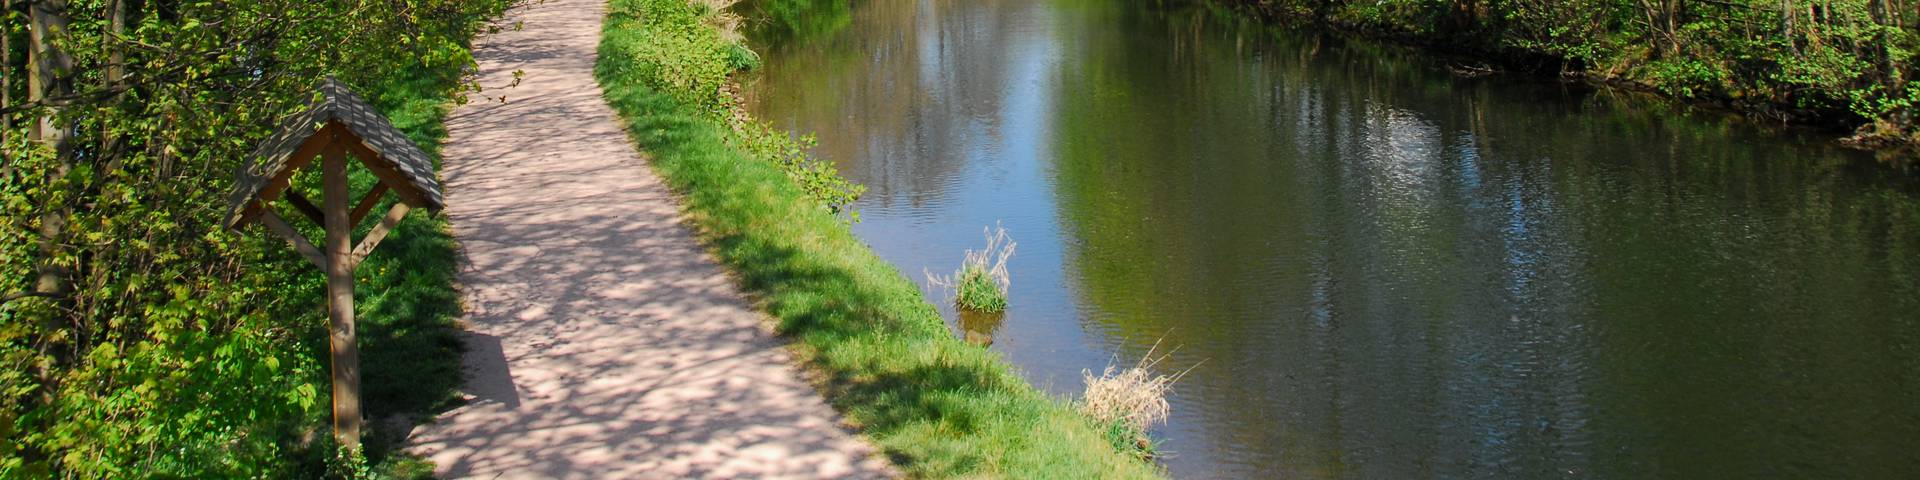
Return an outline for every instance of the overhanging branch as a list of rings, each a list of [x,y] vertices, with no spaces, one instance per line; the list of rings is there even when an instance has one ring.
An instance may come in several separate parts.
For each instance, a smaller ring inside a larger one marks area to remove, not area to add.
[[[0,306],[17,300],[28,298],[41,298],[58,299],[67,297],[63,294],[50,292],[29,291],[25,292],[19,292],[0,296]]]

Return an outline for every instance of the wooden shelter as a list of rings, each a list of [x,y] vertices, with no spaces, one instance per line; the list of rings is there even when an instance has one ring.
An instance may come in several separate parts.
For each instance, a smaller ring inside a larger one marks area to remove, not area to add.
[[[342,83],[330,77],[321,84],[315,100],[304,110],[285,119],[271,136],[257,148],[239,173],[224,226],[238,230],[255,221],[289,242],[296,251],[326,272],[330,335],[334,435],[341,444],[358,449],[361,426],[358,358],[353,296],[354,269],[413,207],[438,212],[444,205],[430,156]],[[318,247],[273,211],[272,203],[282,200],[325,231],[324,241]],[[322,199],[318,205],[290,187],[295,174],[318,159],[322,173]],[[351,157],[380,180],[371,190],[356,201],[349,198],[348,168]],[[357,245],[352,240],[353,231],[388,192],[400,199]]]

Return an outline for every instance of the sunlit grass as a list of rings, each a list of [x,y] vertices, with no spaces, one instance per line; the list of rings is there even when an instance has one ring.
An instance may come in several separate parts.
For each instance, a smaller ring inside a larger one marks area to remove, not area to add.
[[[604,31],[597,74],[608,100],[626,121],[630,135],[646,151],[653,167],[682,198],[683,213],[698,229],[703,242],[735,273],[737,282],[757,299],[819,378],[826,397],[906,474],[913,477],[1074,478],[1146,478],[1158,476],[1157,468],[1112,446],[1099,425],[1070,406],[1035,389],[994,353],[956,339],[916,285],[858,241],[843,220],[826,212],[774,164],[726,146],[724,118],[649,87],[666,83],[645,76],[663,70],[649,64],[676,52],[643,45],[659,31],[686,27],[649,23],[687,17],[657,12],[690,7],[678,0],[614,0]]]

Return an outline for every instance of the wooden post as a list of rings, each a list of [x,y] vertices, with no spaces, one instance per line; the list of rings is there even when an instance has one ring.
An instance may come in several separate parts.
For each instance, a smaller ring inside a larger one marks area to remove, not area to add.
[[[353,450],[359,450],[362,420],[360,407],[359,376],[353,294],[354,289],[351,214],[348,195],[347,159],[345,151],[336,144],[326,149],[323,161],[324,218],[327,285],[330,334],[334,435],[339,444]]]

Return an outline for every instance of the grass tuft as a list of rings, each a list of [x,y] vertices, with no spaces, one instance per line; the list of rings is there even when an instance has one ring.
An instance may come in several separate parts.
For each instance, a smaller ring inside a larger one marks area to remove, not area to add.
[[[986,246],[983,250],[967,250],[961,268],[951,275],[944,277],[925,272],[930,284],[935,287],[948,290],[954,294],[952,299],[958,307],[982,313],[995,313],[1004,311],[1008,303],[1008,295],[1010,291],[1010,276],[1006,265],[1017,245],[1002,227],[996,227],[984,229]]]
[[[776,321],[778,330],[819,377],[824,396],[908,477],[1082,478],[1158,478],[1159,469],[1112,446],[1098,424],[1069,406],[1031,387],[998,355],[955,338],[919,288],[853,236],[848,224],[825,209],[773,159],[758,157],[728,143],[729,120],[699,98],[660,90],[678,88],[681,83],[657,77],[673,70],[660,66],[685,62],[680,56],[719,55],[725,47],[717,35],[687,35],[698,18],[685,0],[612,0],[595,71],[609,103],[625,121],[632,139],[646,150],[651,166],[681,198],[682,212],[706,244]],[[675,35],[686,42],[671,47],[649,41]]]

